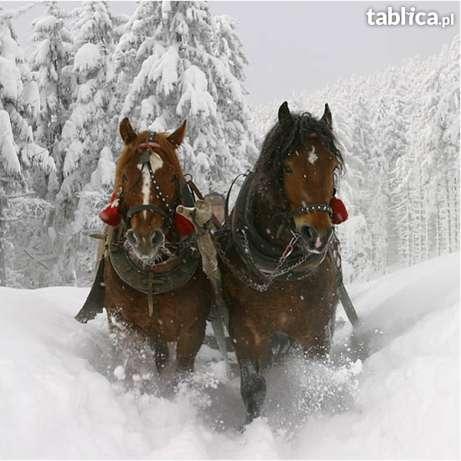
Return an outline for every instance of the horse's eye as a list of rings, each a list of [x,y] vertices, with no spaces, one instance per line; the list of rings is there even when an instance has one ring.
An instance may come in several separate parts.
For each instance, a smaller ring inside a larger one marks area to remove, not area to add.
[[[284,165],[283,168],[284,173],[287,174],[292,174],[293,172],[293,171],[290,166],[286,165]]]

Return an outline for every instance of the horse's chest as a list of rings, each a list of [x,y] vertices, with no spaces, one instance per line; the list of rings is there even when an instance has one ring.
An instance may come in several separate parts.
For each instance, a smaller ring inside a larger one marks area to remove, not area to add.
[[[307,329],[309,325],[320,323],[328,320],[331,316],[337,301],[334,277],[330,276],[330,271],[324,271],[318,274],[313,274],[302,280],[287,282],[274,282],[266,292],[259,292],[252,289],[235,277],[227,277],[225,284],[225,292],[228,297],[231,317],[234,322],[255,325],[260,329],[270,331],[280,330],[287,332]]]
[[[168,341],[175,341],[179,336],[181,329],[193,324],[204,322],[209,308],[209,299],[201,277],[195,276],[182,289],[153,296],[151,300],[152,306],[151,312],[149,308],[148,296],[138,292],[120,281],[114,272],[110,270],[109,277],[109,283],[111,290],[106,292],[106,306],[109,312],[117,313],[124,321],[140,329],[148,334],[158,334]]]

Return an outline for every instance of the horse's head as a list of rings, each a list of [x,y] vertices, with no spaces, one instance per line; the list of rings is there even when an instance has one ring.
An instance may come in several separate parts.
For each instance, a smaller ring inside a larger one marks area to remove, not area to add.
[[[325,249],[332,234],[332,227],[330,201],[334,195],[335,179],[336,172],[342,168],[343,162],[332,131],[332,116],[327,103],[322,118],[318,120],[308,113],[292,114],[286,102],[280,106],[278,114],[278,129],[280,138],[288,141],[283,145],[280,160],[280,173],[282,180],[282,188],[287,201],[295,229],[299,236],[306,251],[312,253],[320,253]]]
[[[179,182],[183,175],[176,153],[176,148],[182,143],[185,133],[185,122],[172,134],[143,131],[136,134],[127,117],[120,124],[120,134],[124,143],[123,151],[117,163],[116,180],[116,192],[120,194],[120,208],[128,228],[126,235],[126,245],[131,252],[145,264],[151,264],[160,259],[168,253],[165,247],[165,237],[172,229],[174,225],[174,211],[180,200],[180,191]]]

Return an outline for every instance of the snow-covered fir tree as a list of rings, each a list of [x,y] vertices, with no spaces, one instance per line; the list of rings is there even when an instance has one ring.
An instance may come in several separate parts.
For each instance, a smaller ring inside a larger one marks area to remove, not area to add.
[[[0,170],[3,174],[10,175],[22,176],[23,180],[30,180],[33,175],[33,168],[49,173],[54,169],[54,163],[47,150],[35,143],[32,126],[38,115],[40,108],[40,100],[38,86],[32,75],[25,59],[23,51],[18,44],[11,23],[12,15],[0,9],[0,143],[2,147],[0,151],[2,160]]]
[[[56,2],[47,2],[46,15],[34,21],[34,49],[31,59],[31,69],[36,73],[40,97],[40,111],[36,125],[35,135],[37,142],[48,150],[54,159],[59,171],[56,175],[62,174],[62,158],[58,157],[57,146],[72,98],[72,90],[70,80],[64,71],[68,67],[71,54],[71,40],[68,32],[64,25],[64,15]],[[56,192],[58,179],[54,175],[51,180],[50,189]]]
[[[62,259],[63,270],[67,270],[68,280],[76,280],[81,272],[89,271],[88,265],[80,257],[92,246],[87,236],[80,232],[84,224],[75,221],[77,217],[89,218],[97,214],[97,206],[92,206],[94,194],[100,195],[100,203],[105,200],[110,186],[104,182],[96,183],[92,181],[93,173],[113,160],[107,153],[107,148],[111,146],[108,140],[117,135],[110,128],[109,101],[112,95],[112,89],[107,80],[109,57],[113,44],[113,30],[112,19],[106,2],[84,2],[78,11],[74,28],[75,32],[74,47],[73,68],[76,78],[76,87],[69,117],[64,126],[59,146],[63,159],[62,173],[63,179],[57,198],[57,210],[54,223],[65,237],[58,247],[63,255]],[[86,211],[76,213],[78,208]],[[81,270],[73,264],[82,266]],[[99,177],[105,177],[102,173]]]
[[[48,203],[42,198],[46,192],[43,180],[54,171],[55,165],[47,150],[34,141],[33,128],[40,110],[40,102],[38,86],[26,62],[23,50],[19,46],[12,25],[13,14],[0,9],[0,283],[31,286],[30,273],[30,252],[37,248],[43,248],[43,223],[48,210]],[[40,271],[35,271],[36,281],[40,276]],[[8,272],[4,269],[8,260]]]
[[[122,110],[122,116],[132,116],[139,126],[157,130],[167,130],[188,119],[188,135],[181,154],[185,170],[193,175],[199,187],[206,191],[211,188],[223,191],[230,183],[232,177],[247,168],[256,151],[248,124],[248,111],[245,106],[242,68],[244,60],[240,45],[229,23],[212,17],[207,5],[203,2],[163,2],[154,4],[156,10],[151,13],[155,24],[151,36],[146,37],[140,47],[140,53],[149,52],[129,91]]]
[[[152,37],[158,20],[159,11],[158,2],[146,1],[140,1],[134,13],[122,28],[123,32],[114,49],[112,58],[113,64],[113,73],[111,76],[115,82],[120,109],[131,84],[138,73],[144,60],[150,55],[154,41]]]

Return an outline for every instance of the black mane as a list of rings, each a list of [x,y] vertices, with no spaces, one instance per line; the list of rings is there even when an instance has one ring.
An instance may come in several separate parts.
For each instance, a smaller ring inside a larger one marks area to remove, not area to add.
[[[263,143],[260,156],[255,166],[255,172],[269,175],[273,178],[281,178],[281,171],[283,163],[288,155],[304,145],[309,134],[316,134],[328,150],[335,156],[339,163],[340,169],[344,168],[344,161],[335,136],[332,131],[325,122],[316,118],[308,112],[302,113],[290,113],[293,121],[290,128],[282,127],[279,121],[274,125],[267,135]]]
[[[256,215],[269,213],[275,216],[287,210],[288,205],[283,186],[283,176],[282,172],[283,164],[288,155],[306,144],[308,134],[316,134],[331,154],[335,155],[339,165],[339,173],[344,170],[344,161],[335,136],[332,131],[323,120],[315,118],[309,112],[302,113],[291,113],[292,124],[287,128],[277,122],[268,133],[263,143],[260,156],[257,161],[254,168],[254,181],[252,185],[252,191],[258,204],[253,211]],[[261,219],[267,221],[267,217]]]

